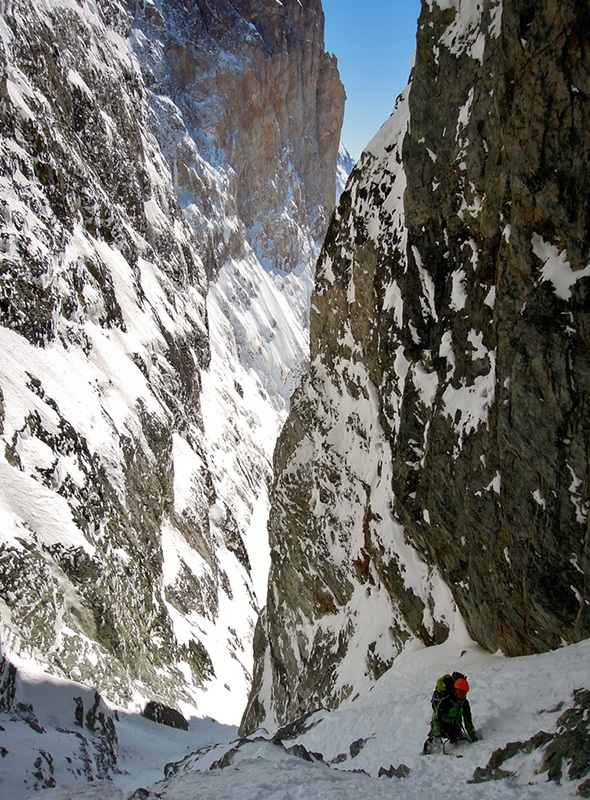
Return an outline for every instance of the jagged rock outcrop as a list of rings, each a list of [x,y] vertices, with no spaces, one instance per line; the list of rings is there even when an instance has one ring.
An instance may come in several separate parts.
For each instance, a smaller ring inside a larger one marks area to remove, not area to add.
[[[285,411],[287,387],[305,350],[305,299],[316,248],[334,203],[336,160],[344,96],[334,60],[323,51],[323,18],[320,2],[162,2],[150,0],[46,3],[10,0],[0,19],[0,306],[2,313],[0,379],[0,501],[3,519],[0,534],[0,635],[7,651],[30,654],[54,672],[99,687],[111,701],[144,704],[146,699],[189,708],[206,701],[211,714],[225,697],[239,709],[249,678],[252,630],[257,611],[254,557],[260,548],[248,527],[270,479],[271,436]],[[260,355],[266,340],[290,344],[284,374],[272,372]],[[275,322],[273,301],[284,286],[290,293],[283,316]],[[257,337],[249,346],[243,331],[250,325]]]
[[[565,771],[570,780],[577,781],[587,776],[590,771],[590,752],[588,746],[590,739],[588,712],[590,705],[590,692],[584,688],[574,691],[574,703],[558,718],[555,733],[540,731],[526,741],[509,742],[505,747],[494,751],[486,767],[477,767],[469,783],[478,783],[514,777],[514,772],[505,768],[515,756],[545,749],[542,760],[535,773],[546,774],[548,780],[561,784]],[[590,793],[590,779],[586,778],[578,787],[576,796],[587,797]]]
[[[100,694],[83,686],[57,680],[45,683],[39,675],[32,680],[3,656],[0,646],[0,711],[4,716],[3,721],[13,736],[5,736],[0,752],[6,774],[17,772],[22,784],[22,791],[53,788],[60,783],[83,779],[88,782],[113,779],[119,755],[119,743],[114,714],[107,706]],[[38,708],[31,700],[32,696],[39,704]]]
[[[255,684],[242,729],[287,722],[318,706],[334,706],[386,669],[408,640],[438,643],[465,624],[470,635],[488,650],[514,655],[543,651],[590,636],[589,552],[589,382],[590,292],[589,179],[590,13],[577,2],[425,0],[419,22],[416,59],[409,86],[390,118],[362,156],[341,199],[319,261],[312,304],[310,370],[296,396],[275,453],[276,476],[270,518],[272,561],[267,608],[257,630]]]

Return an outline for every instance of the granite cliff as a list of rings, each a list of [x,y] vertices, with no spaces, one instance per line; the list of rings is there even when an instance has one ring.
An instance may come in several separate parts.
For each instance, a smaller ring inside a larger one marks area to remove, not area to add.
[[[586,4],[548,0],[424,0],[418,26],[416,57],[408,88],[398,100],[393,114],[362,155],[339,202],[319,260],[312,303],[310,370],[296,393],[275,453],[275,477],[269,527],[272,558],[267,606],[257,627],[254,686],[242,730],[287,723],[316,708],[335,706],[378,679],[406,646],[471,638],[488,650],[512,656],[542,652],[590,637],[589,556],[590,285],[589,180],[590,13]]]
[[[243,705],[250,677],[252,633],[259,605],[266,545],[255,537],[265,510],[274,440],[306,350],[308,301],[315,259],[334,201],[337,156],[344,95],[334,59],[324,52],[321,2],[196,0],[82,1],[11,0],[2,4],[0,23],[0,434],[0,634],[5,656],[32,658],[55,674],[87,683],[113,702],[140,707],[148,698],[231,721]]]

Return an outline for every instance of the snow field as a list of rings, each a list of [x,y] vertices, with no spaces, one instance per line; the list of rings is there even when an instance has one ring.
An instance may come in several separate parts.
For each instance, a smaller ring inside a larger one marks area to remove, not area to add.
[[[70,745],[60,725],[69,696],[91,692],[84,687],[40,674],[33,665],[19,664],[18,700],[32,704],[37,718],[46,731],[38,735],[21,720],[0,712],[0,747],[6,747],[10,755],[0,762],[0,795],[3,800],[25,800],[33,795],[44,800],[128,800],[140,786],[149,791],[146,800],[285,800],[372,800],[399,796],[407,800],[422,800],[431,796],[461,800],[553,800],[575,796],[579,781],[556,784],[535,773],[543,754],[518,755],[502,766],[515,775],[506,780],[469,784],[477,767],[485,767],[494,751],[513,741],[524,741],[540,731],[554,732],[557,719],[570,704],[573,690],[589,686],[590,640],[547,654],[510,659],[483,651],[464,634],[457,634],[445,644],[427,649],[415,643],[397,658],[393,667],[369,690],[332,712],[320,710],[306,720],[307,731],[276,746],[270,740],[274,732],[262,730],[240,742],[235,728],[206,719],[191,718],[189,733],[165,727],[121,710],[116,723],[119,745],[118,767],[112,781],[73,782]],[[474,722],[481,741],[454,749],[462,758],[441,754],[420,756],[430,717],[430,696],[438,676],[455,668],[467,674]],[[53,759],[58,787],[40,792],[32,790],[28,760],[40,745]],[[379,770],[404,765],[410,770],[406,778],[378,777]],[[300,745],[309,753],[321,754],[325,762],[306,760],[287,750]],[[178,763],[163,781],[165,764]],[[22,782],[28,773],[29,789]]]
[[[301,761],[266,742],[254,742],[238,751],[229,767],[219,771],[181,776],[152,788],[171,800],[189,800],[193,798],[297,799],[402,797],[406,800],[422,800],[430,796],[489,800],[575,797],[578,782],[548,783],[545,774],[535,774],[542,754],[518,755],[502,767],[515,773],[513,779],[470,784],[475,769],[486,765],[492,753],[512,741],[524,741],[541,730],[553,732],[557,718],[571,701],[572,690],[588,684],[589,641],[550,654],[512,659],[486,653],[467,639],[458,637],[442,646],[425,649],[417,647],[405,651],[372,690],[332,712],[320,711],[309,719],[310,731],[283,744],[288,748],[301,743],[309,752],[320,752],[327,762],[344,753],[348,758],[330,769],[324,764]],[[454,668],[465,671],[470,681],[473,716],[481,741],[455,749],[461,758],[439,754],[427,757],[420,755],[430,718],[430,694],[439,675]],[[407,766],[410,772],[407,778],[377,778],[380,768]],[[352,758],[350,746],[356,742],[361,751]],[[365,770],[369,775],[354,773],[350,770]]]

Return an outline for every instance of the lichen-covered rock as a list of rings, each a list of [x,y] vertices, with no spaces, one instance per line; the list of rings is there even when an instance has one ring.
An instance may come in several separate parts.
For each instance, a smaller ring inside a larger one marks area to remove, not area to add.
[[[438,643],[464,623],[472,637],[487,649],[513,655],[543,651],[590,636],[588,509],[590,505],[588,450],[590,421],[588,360],[590,268],[589,203],[589,11],[576,2],[425,0],[419,22],[416,58],[408,90],[399,98],[395,112],[362,155],[342,196],[320,257],[312,301],[310,370],[295,398],[275,453],[276,474],[269,525],[272,561],[267,610],[259,622],[254,687],[242,729],[284,723],[320,705],[333,706],[386,669],[409,638]]]

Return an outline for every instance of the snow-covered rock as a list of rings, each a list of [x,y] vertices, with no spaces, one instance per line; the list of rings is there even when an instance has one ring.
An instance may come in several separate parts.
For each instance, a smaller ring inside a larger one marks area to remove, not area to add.
[[[3,4],[0,20],[0,434],[0,638],[8,655],[37,660],[56,675],[84,682],[119,704],[139,708],[149,699],[231,721],[239,719],[250,680],[253,625],[264,596],[268,563],[265,523],[273,444],[307,352],[308,302],[317,250],[334,202],[336,163],[344,97],[334,60],[323,51],[323,16],[319,1],[273,3],[270,15],[248,0],[176,3],[153,0],[13,0]]]
[[[590,505],[589,461],[588,278],[588,90],[587,12],[577,3],[545,0],[525,10],[521,4],[496,0],[429,0],[422,5],[412,79],[391,116],[361,156],[342,195],[320,256],[312,299],[310,369],[297,392],[277,446],[270,520],[271,565],[268,601],[257,631],[254,687],[242,730],[287,723],[319,707],[334,708],[371,684],[417,641],[433,646],[466,629],[482,647],[512,656],[552,649],[590,636],[588,512]]]

